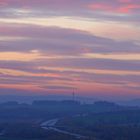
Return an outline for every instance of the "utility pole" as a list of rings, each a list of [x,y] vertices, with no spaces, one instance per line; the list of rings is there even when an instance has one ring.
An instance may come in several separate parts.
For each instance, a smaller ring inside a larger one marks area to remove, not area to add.
[[[72,98],[74,102],[75,100],[75,92],[73,88]]]

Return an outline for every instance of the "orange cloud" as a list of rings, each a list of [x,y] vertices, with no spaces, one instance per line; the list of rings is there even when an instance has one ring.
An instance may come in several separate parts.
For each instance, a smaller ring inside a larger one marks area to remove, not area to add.
[[[62,67],[40,67],[37,69],[44,70],[52,70],[64,72],[77,72],[81,73],[82,72],[92,74],[105,74],[109,75],[107,74],[112,75],[121,75],[119,76],[124,75],[122,76],[127,75],[134,75],[139,76],[140,74],[140,72],[138,71],[123,70],[108,70],[102,69],[104,70],[100,69],[90,69],[86,68],[82,69],[78,68]]]
[[[17,70],[7,69],[0,68],[0,73],[4,75],[16,76],[20,76],[35,77],[53,77],[57,78],[62,77],[58,74],[50,73],[34,73]]]
[[[23,84],[23,82],[21,86],[21,84],[0,84],[0,90],[1,88],[8,89],[15,89],[20,90],[31,91],[35,92],[44,91],[44,89],[36,85],[31,84],[27,83],[29,84]]]

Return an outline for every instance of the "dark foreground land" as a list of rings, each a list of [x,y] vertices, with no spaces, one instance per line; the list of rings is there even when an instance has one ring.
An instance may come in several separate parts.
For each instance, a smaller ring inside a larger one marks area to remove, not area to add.
[[[85,140],[140,140],[140,107],[132,107],[120,106],[116,104],[108,102],[96,102],[92,104],[82,104],[76,101],[35,101],[31,104],[20,104],[16,102],[9,102],[0,104],[0,140],[78,140],[76,139]],[[42,125],[45,121],[45,125],[43,127]],[[55,118],[57,121],[53,122]]]

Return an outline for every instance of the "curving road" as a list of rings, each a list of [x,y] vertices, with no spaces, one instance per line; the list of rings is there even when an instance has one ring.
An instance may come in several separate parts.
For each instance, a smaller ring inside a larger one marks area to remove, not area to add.
[[[60,133],[70,135],[70,136],[74,136],[74,137],[79,139],[84,138],[84,139],[88,137],[83,136],[79,134],[73,133],[63,130],[59,129],[55,127],[56,123],[60,120],[56,118],[57,119],[53,119],[43,122],[42,124],[41,122],[41,126],[40,124],[41,128],[48,130],[52,130]]]

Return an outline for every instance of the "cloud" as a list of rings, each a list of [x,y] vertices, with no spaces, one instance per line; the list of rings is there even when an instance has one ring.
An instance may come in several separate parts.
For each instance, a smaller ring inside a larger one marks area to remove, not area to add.
[[[91,52],[98,53],[139,53],[140,49],[139,45],[132,41],[115,41],[115,40],[97,36],[94,35],[85,31],[73,29],[60,28],[56,27],[51,27],[31,26],[18,26],[14,27],[14,26],[9,28],[8,27],[6,31],[1,31],[0,35],[4,38],[6,36],[14,38],[15,37],[13,40],[1,41],[0,46],[0,50],[4,52],[4,51],[9,52],[13,51],[20,52],[29,52],[34,51],[32,53],[32,57],[37,57],[37,51],[42,52],[46,52],[46,56],[50,54],[51,54],[52,57],[54,54],[70,54],[72,55],[86,53],[86,52],[93,53]],[[16,39],[16,37],[21,38],[20,40]]]
[[[115,13],[117,14],[118,13],[126,14],[133,13],[135,10],[140,9],[140,4],[132,4],[134,3],[129,4],[129,3],[124,5],[120,5],[117,7],[110,5],[106,4],[102,3],[104,4],[100,3],[96,3],[98,4],[91,4],[90,3],[89,8],[93,10],[104,11]],[[125,3],[127,3],[126,1]]]
[[[78,1],[70,0],[44,0],[36,1],[32,0],[28,1],[14,0],[1,0],[0,4],[1,8],[1,16],[4,17],[9,17],[9,16],[18,18],[21,17],[29,17],[42,16],[46,17],[51,16],[67,16],[86,17],[95,18],[100,19],[121,20],[125,19],[119,14],[125,14],[127,15],[122,16],[126,18],[130,21],[134,20],[134,21],[138,20],[140,9],[140,4],[139,0],[132,0],[134,1],[128,0],[113,0],[115,1],[107,0],[76,0]],[[136,19],[135,15],[136,13],[137,17]]]
[[[0,91],[5,91],[5,94],[11,90],[14,91],[24,91],[34,93],[38,92],[41,93],[53,93],[55,92],[62,93],[66,92],[71,93],[73,88],[76,88],[80,94],[86,93],[89,95],[95,95],[99,94],[102,96],[106,95],[113,96],[121,96],[121,92],[124,95],[132,93],[136,95],[139,91],[140,75],[140,56],[139,58],[140,50],[139,39],[140,31],[138,26],[140,17],[140,0],[79,0],[42,0],[38,1],[32,0],[0,0],[0,80]]]

